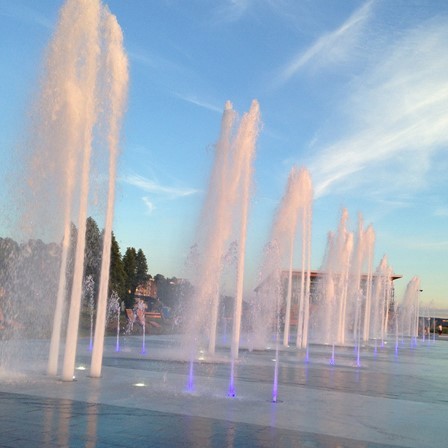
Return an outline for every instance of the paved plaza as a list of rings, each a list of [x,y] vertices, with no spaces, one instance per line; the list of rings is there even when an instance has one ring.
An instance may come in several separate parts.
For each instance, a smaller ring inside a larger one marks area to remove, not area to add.
[[[12,353],[28,349],[30,359],[45,358],[46,341],[21,341],[27,347],[13,347],[18,341],[0,341],[3,359],[10,357],[10,367],[0,370],[0,447],[250,447],[444,447],[448,440],[448,342],[442,339],[418,341],[416,347],[408,340],[400,341],[397,353],[393,340],[384,346],[364,346],[360,352],[359,365],[354,347],[335,347],[335,365],[330,365],[332,347],[311,345],[306,360],[306,353],[284,348],[278,351],[278,402],[272,403],[276,357],[275,347],[265,351],[242,351],[234,368],[236,397],[228,397],[230,370],[227,349],[219,349],[213,359],[203,359],[194,364],[192,389],[188,390],[190,363],[176,359],[179,341],[175,336],[153,336],[146,338],[146,353],[141,355],[141,338],[134,336],[121,340],[121,352],[115,352],[115,338],[107,338],[101,379],[89,378],[90,355],[87,340],[80,340],[74,382],[64,382],[46,375],[44,361],[15,367]]]

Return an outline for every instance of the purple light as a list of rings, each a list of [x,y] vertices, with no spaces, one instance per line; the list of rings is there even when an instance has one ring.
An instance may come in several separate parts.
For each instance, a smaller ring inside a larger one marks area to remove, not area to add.
[[[234,396],[235,398],[236,394],[234,382],[234,359],[232,355],[231,364],[230,383],[229,385],[228,396],[233,398]]]
[[[193,370],[193,360],[191,360],[190,363],[189,372],[189,376],[188,380],[187,389],[188,392],[192,392],[194,389]]]
[[[335,347],[333,343],[332,349],[332,353],[329,364],[331,365],[335,365]]]

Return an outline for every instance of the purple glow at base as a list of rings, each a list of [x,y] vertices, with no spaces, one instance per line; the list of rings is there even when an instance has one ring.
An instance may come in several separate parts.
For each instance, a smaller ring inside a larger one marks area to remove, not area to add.
[[[193,377],[194,379],[193,372],[193,360],[190,360],[189,375],[188,377],[187,392],[191,392],[194,391],[194,382]]]
[[[118,326],[116,341],[116,346],[115,350],[117,353],[120,352],[120,347],[119,332],[119,328]]]
[[[332,353],[329,363],[331,365],[335,365],[335,350],[334,343],[332,349]]]
[[[232,356],[231,363],[230,382],[229,386],[228,395],[228,396],[233,398],[234,396],[235,398],[236,394],[234,382],[234,360]]]
[[[146,354],[145,336],[146,332],[145,329],[145,325],[143,325],[142,340],[142,347],[141,354]]]
[[[274,378],[273,387],[272,398],[272,402],[276,403],[277,402],[278,392],[278,351],[277,351],[275,363]]]

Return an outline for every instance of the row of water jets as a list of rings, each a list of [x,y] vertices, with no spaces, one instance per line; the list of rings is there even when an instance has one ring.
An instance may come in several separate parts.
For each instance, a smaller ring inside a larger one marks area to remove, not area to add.
[[[310,342],[339,345],[357,342],[387,338],[392,300],[392,271],[385,256],[375,272],[373,266],[375,236],[372,226],[365,228],[360,215],[356,235],[348,229],[348,214],[344,209],[337,232],[329,234],[326,253],[321,268],[322,280],[319,284],[318,299],[311,280],[311,234],[313,189],[309,171],[303,168],[292,167],[284,195],[274,216],[270,234],[258,268],[259,274],[253,285],[244,285],[246,245],[256,143],[260,127],[260,106],[254,99],[249,110],[240,119],[229,101],[225,104],[220,135],[215,147],[215,158],[193,248],[189,257],[185,275],[194,284],[194,295],[186,300],[190,307],[186,314],[186,333],[183,344],[184,353],[189,353],[191,383],[197,352],[205,347],[211,357],[216,351],[221,299],[228,290],[234,298],[230,349],[231,371],[229,394],[235,394],[235,371],[240,348],[243,314],[251,335],[247,342],[249,349],[264,349],[271,344],[273,333],[278,352],[283,330],[283,346],[291,343],[293,309],[297,309],[295,346],[308,352]],[[83,283],[86,221],[89,197],[93,195],[91,180],[91,162],[96,153],[107,154],[108,166],[103,250],[95,326],[91,310],[91,377],[99,377],[101,373],[106,317],[117,157],[120,127],[126,99],[128,80],[127,58],[123,48],[121,30],[115,18],[99,0],[67,0],[61,11],[56,29],[48,50],[41,91],[35,111],[35,130],[29,167],[33,194],[42,201],[42,192],[61,195],[48,202],[53,209],[27,207],[37,230],[46,227],[50,214],[63,224],[59,230],[63,235],[60,270],[47,373],[57,375],[63,317],[68,315],[62,375],[63,381],[73,381]],[[418,322],[418,278],[411,282],[398,315],[402,320],[402,333],[410,336],[415,335]],[[77,222],[78,231],[73,279],[69,296],[67,279],[71,221]],[[119,301],[116,296],[113,301],[117,316],[117,351],[119,347]],[[294,266],[298,266],[299,277],[295,276]],[[142,353],[146,350],[144,331]],[[245,306],[250,308],[250,313],[243,312]]]

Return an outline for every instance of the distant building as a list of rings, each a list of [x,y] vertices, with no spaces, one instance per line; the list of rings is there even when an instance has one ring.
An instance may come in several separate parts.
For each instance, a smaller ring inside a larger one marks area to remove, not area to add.
[[[158,307],[157,290],[157,285],[153,278],[150,278],[145,284],[139,285],[136,289],[135,295],[135,299],[141,299],[145,301],[147,305],[147,311],[149,312],[158,310],[159,306]]]
[[[157,285],[154,279],[150,278],[145,284],[141,285],[139,285],[136,289],[135,295],[138,296],[152,297],[155,298],[157,297]]]

